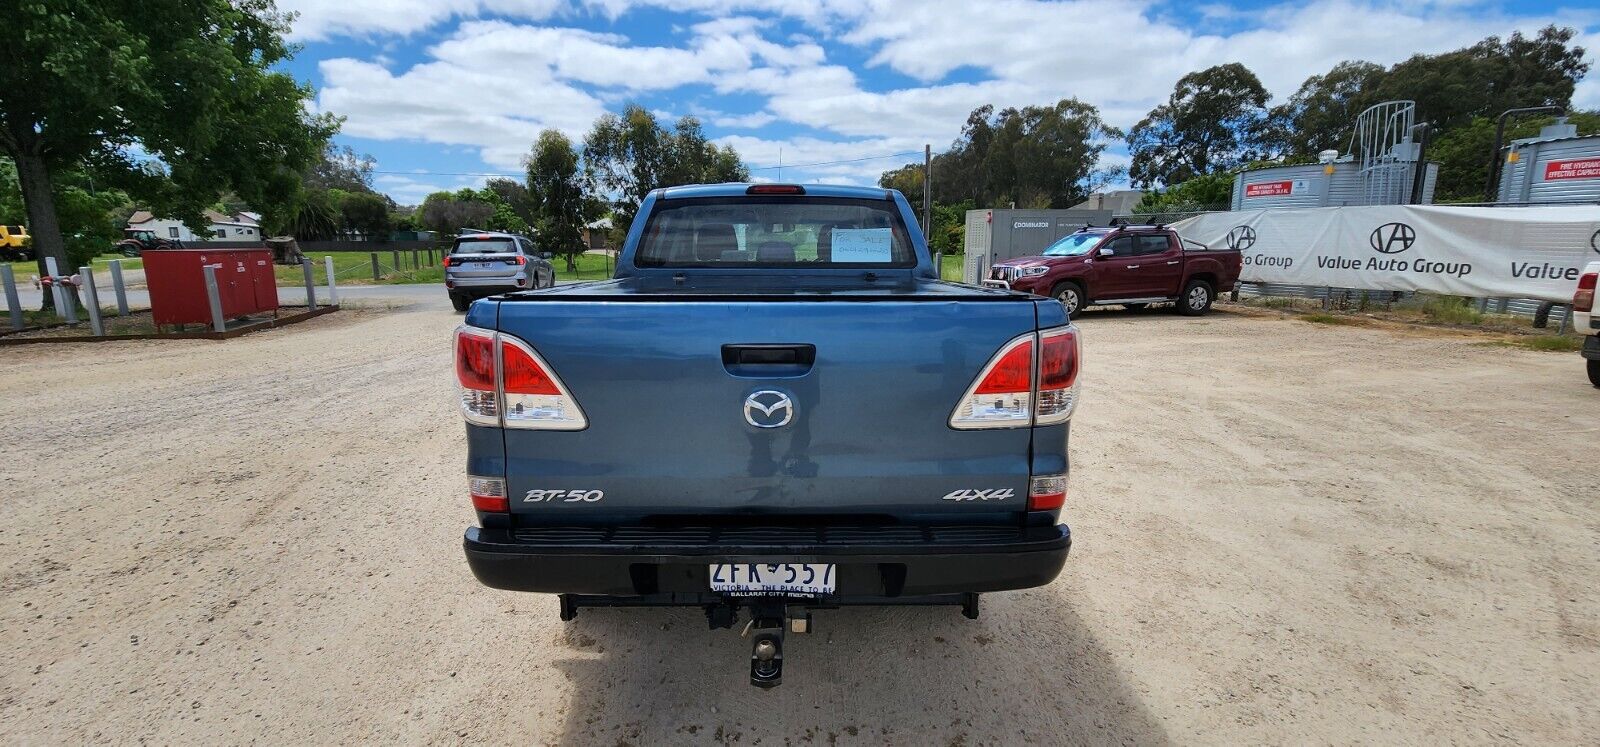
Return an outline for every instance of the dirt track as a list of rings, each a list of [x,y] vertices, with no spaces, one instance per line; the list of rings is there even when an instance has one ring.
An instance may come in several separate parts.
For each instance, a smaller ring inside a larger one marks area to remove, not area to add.
[[[598,610],[561,624],[553,598],[487,590],[475,584],[460,555],[459,532],[472,519],[464,494],[462,425],[451,404],[447,311],[417,308],[392,313],[342,314],[235,341],[0,349],[0,651],[0,734],[6,742],[315,743],[367,741],[505,743],[821,742],[874,743],[1437,741],[1589,742],[1600,729],[1600,508],[1593,469],[1600,405],[1575,356],[1490,348],[1465,340],[1219,314],[1194,321],[1165,314],[1087,313],[1086,401],[1074,424],[1069,512],[1076,543],[1066,574],[1049,588],[986,597],[983,618],[969,622],[952,608],[819,612],[816,636],[789,639],[786,685],[767,693],[744,684],[748,647],[728,631],[708,632],[698,611]]]

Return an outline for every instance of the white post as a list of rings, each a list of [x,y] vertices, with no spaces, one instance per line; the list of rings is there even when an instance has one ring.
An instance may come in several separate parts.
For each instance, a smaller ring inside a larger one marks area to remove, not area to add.
[[[105,334],[100,312],[96,289],[91,266],[79,267],[79,272],[85,292],[85,305],[89,318],[92,335],[101,336]]]
[[[4,286],[4,290],[12,329],[21,329],[24,325],[24,318],[18,293],[15,287],[14,274],[9,264],[0,264],[0,281]]]
[[[45,260],[46,264],[46,272],[50,279],[50,285],[55,311],[58,317],[65,318],[67,309],[63,299],[64,295],[59,286],[55,281],[56,277],[60,274],[56,259],[52,256],[47,256]]]
[[[220,333],[227,331],[221,304],[216,273],[217,265],[203,265],[203,272],[212,320],[212,325],[215,332]]]
[[[329,305],[337,305],[338,301],[334,265],[334,258],[330,255],[325,255],[324,261],[326,278],[328,289],[328,301]]]
[[[122,273],[121,259],[116,259],[109,262],[111,277],[113,283],[119,316],[129,316],[129,310]]]

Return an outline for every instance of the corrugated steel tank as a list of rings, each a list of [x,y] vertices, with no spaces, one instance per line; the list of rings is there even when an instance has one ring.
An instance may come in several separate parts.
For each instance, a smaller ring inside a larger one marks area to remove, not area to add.
[[[1356,163],[1345,161],[1340,162],[1268,167],[1243,172],[1234,182],[1231,210],[1304,208],[1367,205],[1367,186]],[[1420,204],[1431,204],[1439,165],[1430,161],[1425,168],[1425,176]],[[1403,198],[1409,195],[1411,185],[1405,184],[1399,195]],[[1405,169],[1401,179],[1410,179],[1410,169]]]
[[[1540,137],[1514,141],[1507,149],[1502,164],[1497,198],[1499,202],[1516,204],[1529,203],[1600,202],[1600,135],[1577,136],[1574,125],[1559,123],[1542,129]]]

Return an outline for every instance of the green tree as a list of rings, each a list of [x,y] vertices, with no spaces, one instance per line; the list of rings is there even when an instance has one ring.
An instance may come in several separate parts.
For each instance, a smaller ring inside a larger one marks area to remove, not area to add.
[[[915,204],[920,204],[923,191],[923,176],[924,166],[920,163],[913,163],[883,172],[878,181],[880,187],[899,191]]]
[[[441,191],[428,195],[417,211],[417,222],[428,230],[434,231],[445,238],[458,235],[463,228],[487,229],[491,220],[495,215],[495,206],[479,198],[476,190],[464,189],[454,193]]]
[[[1309,77],[1286,103],[1272,109],[1272,126],[1278,128],[1274,134],[1280,151],[1293,157],[1313,157],[1324,150],[1347,151],[1356,118],[1366,108],[1378,102],[1375,91],[1387,72],[1383,66],[1365,61],[1345,61],[1337,64],[1326,73]]]
[[[1494,118],[1507,109],[1546,105],[1569,105],[1576,84],[1589,69],[1584,48],[1570,45],[1576,34],[1574,29],[1550,26],[1531,39],[1515,32],[1506,40],[1491,36],[1467,48],[1436,55],[1417,55],[1393,66],[1382,78],[1373,93],[1372,101],[1415,100],[1420,117],[1442,132],[1468,123],[1476,116]]]
[[[1231,202],[1233,186],[1236,177],[1233,172],[1215,172],[1189,179],[1164,190],[1147,192],[1133,210],[1134,214],[1147,214],[1193,212],[1212,210],[1225,210]]]
[[[1441,164],[1435,190],[1435,202],[1478,202],[1484,200],[1488,165],[1495,156],[1491,152],[1493,145],[1495,121],[1487,117],[1477,117],[1470,122],[1441,134],[1428,148],[1426,158]],[[1537,136],[1541,128],[1552,123],[1554,118],[1545,116],[1514,119],[1508,123],[1505,141]],[[1600,112],[1571,112],[1567,120],[1576,126],[1580,135],[1600,134]]]
[[[1063,99],[1054,105],[1002,109],[997,115],[991,105],[980,106],[969,115],[961,135],[946,152],[933,158],[933,202],[948,205],[966,201],[986,205],[1013,204],[1030,207],[1066,207],[1081,201],[1095,183],[1110,172],[1098,165],[1107,139],[1123,137],[1123,132],[1104,123],[1094,107],[1074,99]],[[885,173],[879,180],[885,186],[896,184],[914,190],[906,194],[914,201],[921,195],[921,164],[911,164]]]
[[[370,192],[345,192],[341,190],[330,190],[338,196],[338,205],[341,218],[341,226],[345,232],[362,234],[370,241],[381,241],[386,240],[391,229],[390,212],[391,202],[383,196]]]
[[[10,4],[5,14],[5,43],[0,45],[0,153],[14,160],[36,250],[71,266],[56,197],[55,180],[76,167],[96,174],[98,187],[123,189],[157,212],[183,218],[194,227],[205,228],[202,211],[228,189],[267,213],[290,205],[299,186],[301,169],[318,157],[337,120],[307,114],[304,104],[312,93],[279,68],[291,51],[282,38],[287,20],[266,0],[23,0]],[[134,152],[153,158],[141,167]]]
[[[662,126],[650,112],[637,104],[628,104],[620,115],[608,113],[599,117],[586,137],[581,157],[589,179],[611,195],[615,228],[626,233],[644,196],[654,189],[685,184],[747,181],[750,173],[735,151],[728,147],[718,148],[707,140],[697,119],[685,116],[670,130]]]
[[[1158,106],[1130,131],[1127,138],[1132,155],[1130,175],[1133,184],[1146,187],[1179,183],[1194,177],[1232,168],[1248,161],[1264,158],[1272,140],[1267,106],[1269,95],[1255,74],[1240,63],[1230,63],[1187,74],[1178,81],[1167,103]]]
[[[303,183],[307,188],[335,189],[351,192],[372,192],[372,174],[376,160],[369,154],[358,154],[349,146],[338,146],[328,142],[320,158],[314,161],[304,174]]]
[[[584,249],[581,231],[590,218],[594,201],[588,196],[588,179],[580,167],[578,153],[569,139],[557,130],[547,129],[540,133],[526,162],[528,194],[534,207],[540,246],[565,258],[568,272],[576,271],[576,258]]]
[[[339,202],[334,190],[320,189],[303,189],[298,192],[285,213],[271,224],[273,234],[289,234],[302,241],[317,241],[337,239],[341,233],[342,220]]]

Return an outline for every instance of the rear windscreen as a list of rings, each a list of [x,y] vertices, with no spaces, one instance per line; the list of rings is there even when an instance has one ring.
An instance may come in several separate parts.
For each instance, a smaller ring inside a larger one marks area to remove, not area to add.
[[[485,239],[461,240],[457,242],[452,251],[453,254],[485,254],[512,253],[516,252],[515,241],[511,239],[497,238]]]
[[[916,263],[908,235],[893,202],[885,200],[778,196],[760,197],[736,196],[659,201],[648,223],[635,258],[635,265],[661,267],[705,266],[726,267],[821,267],[844,266],[911,267]]]

